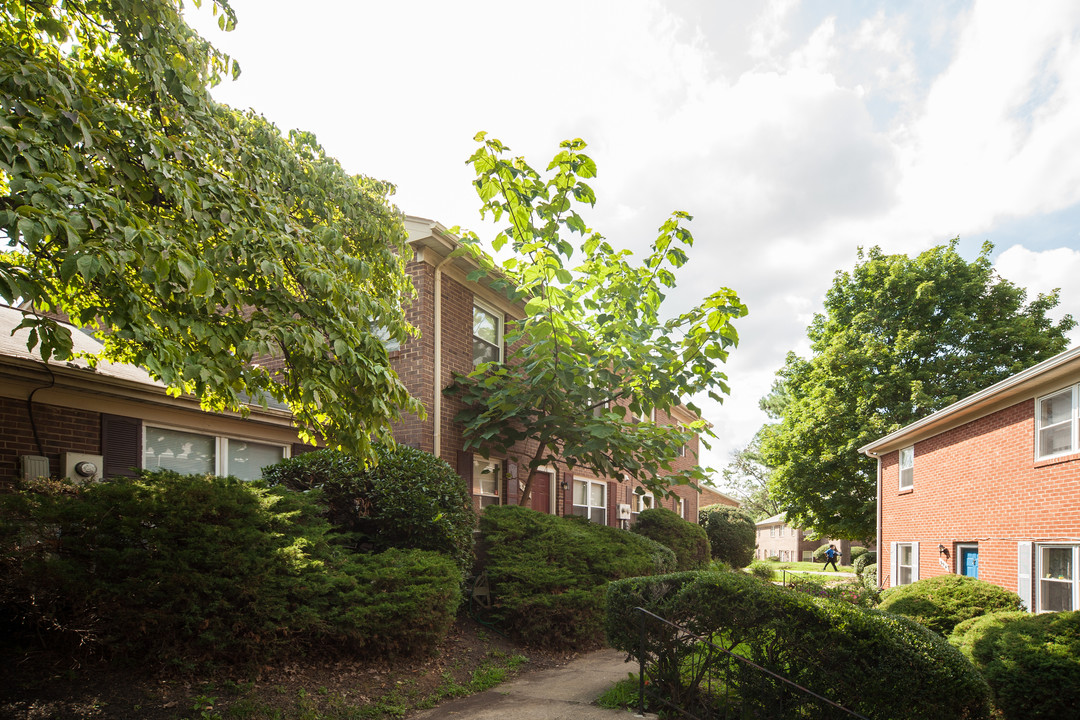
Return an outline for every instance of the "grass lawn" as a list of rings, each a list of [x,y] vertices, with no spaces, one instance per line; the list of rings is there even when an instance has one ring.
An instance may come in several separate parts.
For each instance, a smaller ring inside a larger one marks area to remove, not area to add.
[[[808,562],[770,562],[773,566],[775,571],[786,570],[789,572],[800,572],[821,571],[824,563]],[[849,565],[838,565],[839,572],[848,573],[854,573],[853,567]],[[831,565],[828,571],[832,571]]]

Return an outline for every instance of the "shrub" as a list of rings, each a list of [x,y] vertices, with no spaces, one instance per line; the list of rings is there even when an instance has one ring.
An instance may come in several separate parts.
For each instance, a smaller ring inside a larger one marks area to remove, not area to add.
[[[656,541],[671,549],[675,553],[677,570],[694,570],[707,568],[710,557],[710,549],[709,540],[704,529],[685,520],[673,511],[662,508],[642,510],[630,531]]]
[[[490,506],[480,517],[481,538],[487,557],[485,566],[493,597],[492,618],[506,630],[528,644],[552,647],[590,647],[602,643],[604,587],[611,580],[635,576],[669,572],[675,567],[675,555],[670,549],[646,537],[593,523],[583,518],[560,518],[517,506]]]
[[[637,658],[639,653],[638,622],[631,609],[640,606],[726,648],[731,648],[755,662],[856,712],[874,720],[959,718],[983,720],[990,717],[987,685],[964,656],[941,637],[906,618],[798,593],[736,573],[686,573],[655,577],[627,579],[609,584],[605,625],[610,645]],[[731,691],[728,697],[737,704],[729,714],[769,717],[821,716],[813,701],[786,691],[780,699],[773,683],[757,672],[740,665],[717,662],[712,678],[680,672],[699,650],[697,639],[656,624],[649,626],[648,650],[657,658],[648,670],[652,686],[684,702],[720,703],[724,698],[708,698],[706,680]],[[874,678],[872,691],[866,686],[866,678]],[[783,702],[783,715],[776,709]]]
[[[875,587],[871,588],[866,586],[861,579],[854,579],[837,581],[833,578],[821,576],[796,576],[789,586],[798,591],[817,597],[822,597],[847,602],[866,609],[874,608],[879,601],[880,591]]]
[[[877,563],[872,563],[867,565],[863,568],[862,581],[867,588],[877,591],[879,590],[879,586],[877,572]]]
[[[860,546],[851,546],[849,552],[849,559],[852,563],[861,556],[865,555],[868,551],[866,547]]]
[[[464,572],[471,568],[473,535],[476,519],[469,487],[448,464],[428,453],[402,445],[393,446],[375,445],[377,465],[369,467],[361,459],[330,449],[314,451],[281,461],[263,471],[264,480],[271,486],[280,485],[296,491],[321,490],[327,506],[326,516],[354,548],[366,551],[377,551],[392,548],[411,548],[431,550],[450,555]]]
[[[825,554],[831,544],[825,544],[821,546],[814,550],[812,558],[814,562],[823,563],[825,560]]]
[[[877,560],[877,556],[875,552],[866,552],[853,559],[853,567],[856,574],[861,575],[869,564],[876,564]]]
[[[774,567],[769,562],[760,560],[753,560],[748,567],[750,574],[760,579],[767,580],[772,580],[774,573]]]
[[[958,623],[964,620],[997,611],[1018,610],[1022,609],[1022,602],[1017,594],[985,581],[958,575],[943,575],[922,580],[885,591],[879,609],[908,617],[943,635],[948,635]]]
[[[711,506],[710,508],[699,512],[699,524],[706,531],[713,559],[722,560],[737,569],[746,567],[753,559],[756,540],[756,528],[753,520],[744,510],[726,506]]]
[[[1080,704],[1080,611],[1033,615],[1023,612],[1006,612],[989,614],[965,621],[956,626],[950,639],[978,668],[990,686],[995,705],[1007,720],[1026,720],[1030,718],[1057,718],[1074,717]]]
[[[158,472],[81,487],[56,482],[43,490],[30,488],[4,500],[5,527],[2,552],[9,566],[0,583],[0,604],[14,631],[39,634],[115,658],[140,663],[175,662],[187,667],[228,662],[254,663],[307,649],[353,648],[382,653],[415,651],[431,645],[445,634],[460,598],[456,566],[448,559],[425,551],[357,557],[326,541],[330,528],[311,499],[283,488],[271,489],[229,478]]]

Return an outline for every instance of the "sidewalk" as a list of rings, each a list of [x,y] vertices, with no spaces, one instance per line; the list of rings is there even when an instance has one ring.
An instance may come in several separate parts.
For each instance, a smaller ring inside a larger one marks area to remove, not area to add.
[[[517,678],[485,692],[441,704],[414,716],[415,720],[433,720],[439,718],[459,720],[628,720],[635,715],[624,710],[605,709],[592,704],[597,697],[630,672],[637,672],[637,665],[624,662],[625,654],[614,650],[606,649],[589,653],[562,667],[523,674]]]

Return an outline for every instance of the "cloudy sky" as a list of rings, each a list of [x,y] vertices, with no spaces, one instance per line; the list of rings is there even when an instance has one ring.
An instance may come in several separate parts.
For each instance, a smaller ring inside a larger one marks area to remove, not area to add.
[[[404,212],[483,231],[466,161],[477,130],[486,130],[537,165],[546,165],[561,138],[582,137],[598,165],[597,205],[585,220],[617,245],[643,250],[672,209],[690,211],[696,244],[675,301],[686,306],[723,285],[737,290],[751,313],[737,324],[741,340],[726,366],[732,393],[723,405],[703,406],[719,437],[702,461],[720,470],[766,419],[756,408],[788,350],[806,351],[805,330],[838,269],[851,268],[859,246],[879,245],[889,253],[916,253],[958,236],[969,260],[988,239],[1001,275],[1036,292],[1062,287],[1062,312],[1080,316],[1080,204],[1080,2],[955,2],[653,0],[512,2],[231,0],[240,20],[233,33],[218,33],[206,8],[188,11],[189,21],[242,64],[242,77],[215,90],[216,98],[239,107],[253,107],[283,128],[310,129],[347,170],[396,183],[396,202]]]

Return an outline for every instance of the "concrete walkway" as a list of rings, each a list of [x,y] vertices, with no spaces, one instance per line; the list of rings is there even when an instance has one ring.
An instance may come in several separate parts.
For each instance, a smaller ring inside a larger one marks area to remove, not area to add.
[[[601,708],[593,704],[597,697],[618,681],[626,678],[628,673],[637,671],[637,664],[624,662],[626,654],[608,649],[589,653],[562,667],[527,673],[482,693],[444,703],[414,716],[416,720],[433,720],[437,718],[448,718],[456,720],[628,720],[635,715],[628,711]]]

